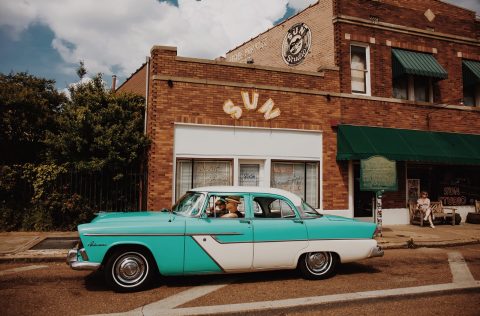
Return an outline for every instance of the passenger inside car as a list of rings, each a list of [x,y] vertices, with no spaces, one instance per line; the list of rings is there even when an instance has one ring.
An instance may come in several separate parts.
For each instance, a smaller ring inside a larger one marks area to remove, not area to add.
[[[235,218],[244,217],[244,215],[238,210],[238,206],[241,204],[241,200],[239,196],[230,196],[225,198],[226,203],[226,207],[228,211],[229,212],[221,217],[224,218]]]

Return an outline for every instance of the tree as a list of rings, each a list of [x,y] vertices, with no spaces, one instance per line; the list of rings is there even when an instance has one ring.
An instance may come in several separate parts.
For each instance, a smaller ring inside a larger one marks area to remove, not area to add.
[[[147,137],[143,134],[144,106],[144,98],[138,95],[121,93],[117,94],[106,89],[103,82],[101,74],[97,74],[92,80],[70,86],[70,100],[63,106],[58,118],[58,130],[48,132],[47,141],[49,145],[49,159],[59,164],[70,163],[78,170],[105,171],[113,172],[117,176],[121,176],[121,172],[128,166],[138,165],[149,143]],[[80,69],[84,68],[81,63]],[[85,73],[84,69],[81,73]]]
[[[0,165],[14,163],[34,162],[39,161],[45,149],[45,140],[46,132],[55,130],[56,126],[55,119],[56,113],[66,100],[66,96],[55,89],[55,81],[37,77],[24,73],[20,73],[5,75],[0,72],[0,153]]]

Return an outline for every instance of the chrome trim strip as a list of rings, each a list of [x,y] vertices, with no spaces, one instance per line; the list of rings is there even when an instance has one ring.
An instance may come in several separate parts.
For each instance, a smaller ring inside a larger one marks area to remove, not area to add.
[[[141,233],[85,233],[84,236],[95,236],[99,237],[112,236],[187,236],[208,235],[216,235],[214,236],[223,235],[243,235],[242,233],[234,232],[213,233],[211,232],[197,232],[195,233]]]

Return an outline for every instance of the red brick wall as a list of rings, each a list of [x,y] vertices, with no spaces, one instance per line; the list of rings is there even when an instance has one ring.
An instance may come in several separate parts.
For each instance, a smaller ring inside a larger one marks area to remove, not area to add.
[[[130,92],[135,93],[141,95],[145,97],[146,79],[146,74],[147,64],[145,64],[133,74],[119,87],[118,87],[116,91],[119,92]]]
[[[378,17],[380,22],[388,23],[406,26],[425,30],[434,28],[435,32],[450,34],[465,37],[476,38],[475,12],[468,10],[436,0],[383,0],[379,1],[365,0],[336,0],[337,4],[337,14],[356,17],[368,20],[372,16]],[[435,15],[435,19],[431,22],[426,18],[424,14],[429,8]]]
[[[462,60],[461,56],[471,59],[480,60],[480,47],[478,46],[456,43],[414,35],[404,34],[383,30],[378,30],[356,25],[338,24],[336,28],[338,44],[337,49],[337,62],[339,63],[341,80],[341,91],[347,93],[351,92],[350,59],[350,45],[356,42],[369,44],[370,50],[370,63],[372,96],[392,97],[392,66],[391,48],[398,48],[428,53],[437,52],[433,55],[439,63],[448,73],[448,79],[438,81],[438,88],[434,98],[434,103],[460,104],[463,97]],[[371,37],[375,39],[375,43],[370,42]],[[350,39],[346,39],[345,34],[349,34]]]
[[[175,122],[222,125],[302,129],[323,131],[324,151],[323,163],[326,167],[323,184],[324,196],[324,207],[328,209],[347,209],[348,179],[344,170],[336,165],[336,135],[330,126],[330,119],[339,119],[339,103],[322,95],[309,94],[309,90],[320,91],[338,91],[336,72],[326,74],[326,79],[316,75],[298,74],[278,71],[257,69],[253,67],[233,67],[227,63],[212,63],[181,59],[175,60],[175,51],[158,48],[152,51],[152,75],[165,75],[164,79],[154,79],[151,92],[152,102],[149,108],[148,133],[153,140],[149,160],[148,209],[155,209],[170,206],[172,198],[173,170],[174,166],[173,155],[173,135]],[[268,98],[272,98],[278,108],[282,111],[280,116],[270,121],[265,121],[262,115],[253,111],[244,111],[242,118],[236,121],[223,112],[223,102],[230,98],[235,104],[242,105],[241,91],[251,91],[253,88],[260,93],[260,104]],[[219,84],[205,84],[205,82],[185,82],[185,78],[194,79],[221,80],[225,83],[248,84],[248,86],[238,87]],[[274,85],[282,88],[286,91],[278,91],[258,88],[260,85]],[[302,94],[288,89],[308,89]],[[168,77],[172,80],[172,88],[168,84]]]
[[[233,49],[226,54],[227,61],[245,63],[249,57],[253,59],[256,64],[299,70],[316,71],[320,68],[325,67],[334,67],[334,42],[333,38],[334,32],[332,20],[332,0],[320,0],[320,1],[291,18],[281,23],[252,39]],[[297,65],[293,66],[287,65],[282,58],[282,44],[287,31],[296,23],[306,23],[312,32],[312,42],[309,54],[306,56],[304,61]]]

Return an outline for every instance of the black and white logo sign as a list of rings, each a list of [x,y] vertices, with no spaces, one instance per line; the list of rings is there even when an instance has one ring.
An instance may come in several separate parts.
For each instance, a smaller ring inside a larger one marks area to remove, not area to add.
[[[282,48],[282,56],[286,64],[293,66],[300,64],[304,60],[310,49],[311,43],[311,32],[309,28],[306,24],[302,23],[297,23],[290,28],[284,38]]]

